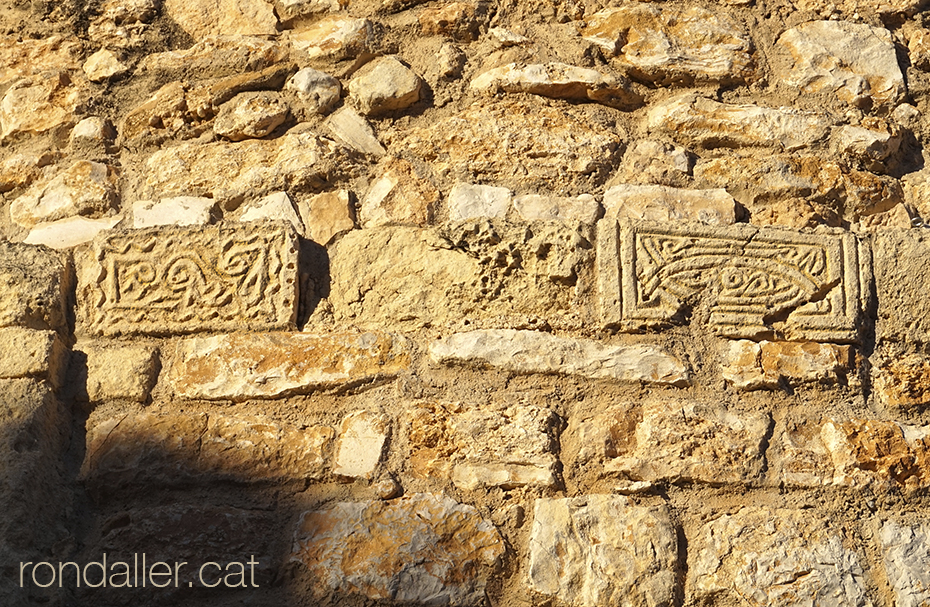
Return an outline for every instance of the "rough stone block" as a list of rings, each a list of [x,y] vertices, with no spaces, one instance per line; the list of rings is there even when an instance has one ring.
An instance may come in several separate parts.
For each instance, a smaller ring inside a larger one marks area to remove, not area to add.
[[[82,79],[72,80],[66,71],[55,71],[15,81],[5,91],[0,99],[0,141],[25,135],[37,135],[72,125],[78,121],[79,108],[90,96],[89,84]]]
[[[48,380],[57,385],[60,374],[68,359],[68,349],[53,331],[34,330],[17,327],[0,328],[0,379],[35,377]]]
[[[624,218],[645,220],[675,224],[686,222],[696,222],[714,225],[729,225],[735,223],[736,201],[723,189],[695,190],[669,187],[660,185],[638,185],[624,184],[609,188],[604,195],[605,216],[620,219]]]
[[[417,75],[394,56],[387,56],[376,59],[359,70],[348,84],[349,98],[364,115],[376,116],[395,111],[405,109],[419,101],[423,82]]]
[[[213,36],[227,35],[244,36],[273,36],[277,34],[277,21],[272,4],[263,0],[198,0],[193,2],[186,0],[164,0],[164,10],[177,24],[195,40],[199,40]]]
[[[553,430],[556,424],[556,416],[546,408],[530,405],[516,405],[502,410],[437,403],[421,403],[410,411],[410,421],[408,439],[411,451],[409,457],[412,473],[419,478],[450,478],[457,487],[464,490],[473,490],[490,487],[501,487],[508,489],[524,486],[550,487],[554,485],[557,460],[553,452],[555,441]]]
[[[390,600],[400,603],[433,604],[464,607],[484,603],[487,574],[505,552],[504,542],[493,525],[481,517],[472,506],[460,504],[449,498],[430,494],[415,494],[391,501],[339,502],[326,509],[304,512],[295,533],[291,561],[305,565],[312,590],[320,596],[335,592],[364,596],[374,600]]]
[[[56,330],[65,328],[65,306],[64,302],[68,279],[65,266],[57,254],[46,247],[0,241],[0,285],[4,285],[0,292],[0,326],[19,326],[37,329],[49,329]]]
[[[653,398],[635,405],[616,406],[578,423],[578,434],[582,447],[578,456],[580,462],[602,464],[604,474],[619,474],[633,481],[699,482],[715,485],[735,483],[752,484],[759,480],[763,465],[763,446],[770,423],[768,415],[733,412],[718,404],[709,404],[688,400],[669,400]]]
[[[785,607],[803,604],[815,605],[824,604],[858,607],[871,607],[867,596],[863,570],[857,554],[848,547],[849,541],[841,529],[832,528],[828,521],[817,519],[811,511],[745,507],[735,513],[724,515],[706,524],[688,544],[695,555],[689,566],[690,599],[699,604],[719,604],[734,600],[752,607]]]
[[[433,342],[430,347],[431,360],[436,363],[488,366],[523,374],[535,373],[577,375],[594,379],[607,379],[624,382],[641,382],[647,384],[662,384],[682,387],[690,384],[688,367],[676,357],[658,346],[646,344],[620,345],[607,345],[591,340],[562,338],[543,332],[502,329],[498,330],[481,330],[456,334]]]
[[[210,198],[183,196],[163,199],[159,201],[137,201],[132,204],[133,222],[133,227],[137,229],[166,225],[189,226],[209,225],[216,202]]]
[[[158,349],[148,346],[141,346],[97,343],[95,344],[80,344],[74,349],[84,354],[86,369],[86,396],[92,403],[116,399],[121,399],[144,403],[155,383],[158,366]]]
[[[601,206],[591,194],[583,194],[573,198],[543,195],[528,194],[513,197],[513,207],[521,218],[526,221],[553,221],[594,223],[600,215]]]
[[[101,163],[83,160],[75,163],[47,182],[36,184],[26,193],[12,201],[10,205],[10,215],[14,222],[24,227],[30,228],[41,222],[47,222],[79,215],[94,218],[101,218],[113,209],[118,198],[118,182],[116,172],[113,168]]]
[[[738,340],[721,343],[722,362],[721,371],[724,379],[738,389],[751,390],[762,388],[777,388],[783,380],[792,384],[818,382],[825,384],[835,384],[850,368],[850,346],[809,342],[780,342]]]
[[[397,335],[375,333],[318,335],[299,333],[238,333],[201,338],[188,338],[179,342],[168,381],[175,394],[183,398],[242,401],[252,398],[271,398],[337,386],[349,387],[395,376],[410,367],[411,357],[409,342]]]
[[[916,354],[912,354],[893,358],[873,367],[873,387],[881,402],[890,407],[901,409],[919,409],[930,403],[930,358],[924,355]]]
[[[292,47],[300,53],[304,54],[310,59],[322,58],[338,60],[354,57],[368,51],[373,39],[373,24],[366,19],[355,19],[345,15],[331,15],[323,18],[308,27],[290,31],[289,37]]]
[[[679,563],[677,533],[665,506],[635,506],[627,497],[608,495],[587,495],[578,497],[555,499],[537,499],[529,545],[527,584],[535,592],[556,597],[565,604],[577,607],[597,607],[603,605],[619,605],[669,607],[675,604]]]
[[[876,336],[879,342],[914,343],[930,343],[930,298],[925,297],[930,289],[930,277],[926,270],[930,265],[930,235],[924,230],[896,230],[875,234],[872,249],[878,308],[878,315],[876,323]]]
[[[132,334],[166,334],[202,331],[287,329],[294,325],[297,307],[297,250],[296,237],[289,225],[269,222],[264,224],[217,225],[202,228],[160,227],[110,233],[94,242],[92,261],[80,273],[78,289],[78,314],[86,331],[101,335]]]
[[[390,420],[385,416],[365,411],[358,411],[347,416],[342,422],[336,446],[333,473],[339,476],[354,478],[371,478],[382,456],[384,446],[390,432]]]
[[[619,229],[614,220],[606,219],[598,223],[598,289],[603,324],[633,331],[648,327],[659,328],[682,322],[685,311],[707,310],[707,324],[718,335],[740,338],[770,337],[774,334],[787,339],[826,341],[857,341],[868,260],[859,255],[858,243],[853,235],[815,235],[737,225],[724,228],[667,226],[648,222],[624,222]]]
[[[886,575],[895,594],[895,607],[921,607],[930,604],[930,569],[927,565],[930,561],[930,523],[923,521],[913,525],[902,524],[889,520],[884,523],[879,534]]]

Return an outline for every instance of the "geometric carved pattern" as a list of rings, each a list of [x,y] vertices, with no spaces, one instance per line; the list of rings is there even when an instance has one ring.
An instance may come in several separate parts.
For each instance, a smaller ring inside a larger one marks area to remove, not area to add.
[[[682,322],[687,310],[704,309],[703,317],[715,334],[737,338],[773,337],[822,341],[856,341],[862,298],[862,284],[857,241],[852,234],[808,234],[738,225],[723,228],[693,225],[682,227],[646,222],[625,221],[621,227],[615,220],[601,220],[598,233],[598,277],[602,323],[625,330],[656,328]]]
[[[281,221],[243,224],[226,224],[195,228],[159,227],[108,234],[94,242],[94,266],[85,274],[88,282],[79,289],[82,316],[91,332],[106,335],[140,333],[157,335],[210,331],[293,329],[297,307],[297,241],[290,225]]]

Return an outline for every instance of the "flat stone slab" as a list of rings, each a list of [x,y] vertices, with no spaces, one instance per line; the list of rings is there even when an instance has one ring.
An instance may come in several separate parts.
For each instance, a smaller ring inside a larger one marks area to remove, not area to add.
[[[900,524],[890,520],[885,522],[880,531],[879,535],[886,574],[895,594],[895,607],[921,607],[930,604],[930,548],[930,522],[925,520],[914,525]]]
[[[386,416],[366,411],[356,411],[345,417],[342,422],[337,443],[333,472],[337,476],[352,478],[371,478],[382,456],[385,443],[390,433],[390,420]]]
[[[338,386],[349,386],[394,376],[410,367],[411,357],[408,342],[398,335],[377,333],[316,335],[300,333],[239,333],[209,337],[192,337],[179,342],[168,381],[175,394],[183,398],[195,399],[240,401],[255,398],[272,398]]]
[[[303,513],[296,531],[290,561],[305,565],[312,591],[322,596],[333,592],[365,596],[373,600],[385,600],[423,605],[469,606],[483,604],[485,600],[485,584],[490,570],[505,551],[504,541],[492,523],[482,518],[474,507],[458,503],[449,497],[419,493],[388,501],[338,502],[327,508]]]
[[[591,340],[563,338],[539,331],[497,330],[480,330],[457,334],[435,341],[430,347],[431,360],[437,363],[488,366],[524,374],[532,373],[578,375],[594,379],[609,379],[617,381],[672,385],[681,387],[689,384],[689,369],[679,359],[658,346],[648,344],[608,345]]]
[[[679,563],[677,532],[664,506],[636,506],[627,497],[610,495],[587,495],[578,497],[555,499],[536,499],[533,525],[529,542],[529,559],[527,571],[527,585],[535,592],[556,597],[565,604],[575,607],[598,607],[606,605],[629,605],[657,607],[670,607],[674,604],[678,584],[676,580]]]
[[[244,225],[232,224],[203,227],[160,227],[110,233],[94,241],[92,262],[82,269],[78,281],[78,313],[86,330],[97,335],[138,334],[160,335],[210,331],[290,329],[294,324],[297,308],[297,242],[293,230],[287,224],[268,222]]]
[[[714,332],[727,337],[750,338],[777,335],[785,339],[850,342],[857,341],[863,294],[860,260],[868,269],[867,260],[860,258],[855,235],[816,235],[738,225],[727,227],[672,226],[657,223],[628,221],[620,224],[606,218],[598,223],[597,264],[599,301],[602,324],[632,331],[681,324],[696,300],[711,309],[707,323]]]

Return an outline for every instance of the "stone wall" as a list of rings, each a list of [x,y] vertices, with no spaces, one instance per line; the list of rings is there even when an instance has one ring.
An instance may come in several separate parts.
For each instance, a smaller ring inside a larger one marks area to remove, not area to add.
[[[0,605],[23,606],[430,605],[524,607],[930,606],[930,197],[923,151],[929,135],[930,39],[921,0],[630,2],[599,0],[432,2],[413,0],[13,0],[0,10]],[[100,562],[190,563],[164,587],[117,578],[102,588],[70,575],[46,584],[56,564]],[[225,578],[197,575],[203,563],[217,563]]]

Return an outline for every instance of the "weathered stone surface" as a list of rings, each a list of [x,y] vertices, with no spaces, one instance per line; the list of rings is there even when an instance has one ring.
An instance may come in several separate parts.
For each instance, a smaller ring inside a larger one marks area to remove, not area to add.
[[[604,9],[586,19],[586,26],[580,31],[583,38],[599,45],[617,57],[616,61],[634,78],[664,84],[689,84],[693,82],[745,82],[753,79],[754,69],[751,40],[740,25],[726,13],[695,6],[683,7],[642,3],[630,3],[621,7]]]
[[[99,218],[113,210],[118,199],[117,178],[115,170],[105,164],[83,160],[75,163],[45,183],[36,184],[28,192],[14,200],[10,206],[10,217],[18,224],[25,227],[32,227],[38,223],[51,221],[77,215]]]
[[[827,136],[831,123],[825,114],[788,108],[772,108],[749,104],[734,104],[720,103],[689,92],[652,106],[647,113],[646,126],[654,132],[667,134],[683,145],[697,145],[710,148],[740,146],[772,147],[791,150],[807,147]]]
[[[76,124],[69,137],[70,143],[72,147],[101,146],[105,146],[113,142],[116,136],[116,132],[109,120],[99,117],[89,117],[83,119]]]
[[[780,342],[738,340],[722,343],[721,350],[722,363],[721,370],[724,379],[738,389],[751,390],[762,388],[778,388],[783,380],[789,384],[818,382],[824,384],[834,384],[850,367],[850,346],[810,342]]]
[[[696,305],[690,298],[699,296],[709,312],[707,324],[718,335],[740,338],[766,337],[773,333],[791,340],[853,341],[857,339],[862,296],[858,248],[854,235],[815,235],[737,225],[725,227],[671,226],[647,222],[623,222],[622,230],[611,218],[598,223],[598,286],[603,323],[631,330],[679,323],[683,311]]]
[[[269,222],[263,225],[191,227],[160,227],[111,233],[95,241],[92,260],[82,271],[78,281],[78,315],[85,330],[100,335],[185,333],[202,331],[286,329],[294,325],[297,306],[297,242],[292,230],[284,224]]]
[[[620,170],[616,179],[617,182],[635,184],[657,184],[676,187],[685,185],[690,174],[692,161],[688,153],[684,148],[664,142],[648,139],[638,141],[629,148],[624,157]]]
[[[184,196],[164,199],[157,201],[137,201],[132,204],[133,220],[133,227],[138,229],[151,227],[172,225],[181,226],[207,225],[211,220],[211,214],[215,207],[215,201],[210,198]]]
[[[90,56],[83,64],[82,69],[89,80],[93,82],[100,82],[124,74],[128,71],[129,67],[121,62],[116,54],[107,49],[101,49]]]
[[[276,11],[280,19],[284,22],[288,22],[298,18],[306,17],[324,13],[328,13],[337,12],[344,7],[338,0],[274,0]]]
[[[913,525],[900,524],[890,520],[884,523],[879,534],[885,571],[895,595],[897,607],[919,607],[930,604],[930,570],[925,564],[930,561],[930,525],[925,520]]]
[[[446,42],[442,45],[435,57],[438,63],[438,71],[441,76],[448,79],[456,79],[461,77],[463,68],[468,60],[464,52],[454,44]]]
[[[330,115],[324,123],[336,138],[361,153],[377,156],[383,156],[386,152],[368,122],[349,106],[344,107]]]
[[[362,227],[369,228],[385,225],[409,225],[424,226],[432,223],[440,196],[439,191],[427,180],[419,177],[415,168],[408,162],[399,158],[389,157],[379,165],[375,172],[378,177],[370,186],[362,200],[359,212]]]
[[[876,231],[890,229],[908,229],[913,227],[913,222],[911,212],[904,203],[899,203],[887,211],[880,212],[869,215],[864,215],[859,218],[858,226],[854,224],[850,228],[857,231]]]
[[[295,73],[286,83],[285,90],[291,92],[311,111],[318,114],[325,114],[332,110],[341,97],[341,86],[340,81],[326,73],[307,67]]]
[[[289,107],[279,94],[271,91],[241,93],[221,106],[214,122],[214,133],[233,141],[241,141],[248,138],[260,138],[266,136],[285,121],[289,112]]]
[[[143,58],[138,69],[144,72],[162,72],[174,75],[192,74],[212,78],[263,70],[287,59],[289,50],[286,45],[270,40],[256,37],[236,35],[207,36],[187,49],[177,50],[150,54]]]
[[[715,485],[736,483],[751,484],[759,480],[763,464],[763,446],[770,422],[766,414],[734,413],[721,405],[694,401],[652,398],[640,403],[612,407],[580,422],[577,430],[582,446],[578,456],[579,461],[600,463],[604,474],[617,474],[634,481],[700,482]]]
[[[882,15],[912,15],[923,7],[923,0],[843,0],[836,2],[825,0],[801,0],[796,4],[799,10],[815,11],[824,14],[834,14],[838,10],[847,15],[853,15],[858,12],[867,13],[876,13]]]
[[[794,62],[788,71],[780,71],[776,62],[776,76],[790,87],[810,93],[830,92],[851,105],[867,108],[873,105],[893,105],[903,97],[905,90],[904,79],[898,64],[892,36],[888,30],[864,24],[830,20],[805,23],[783,33],[775,44],[790,53]]]
[[[875,120],[874,124],[867,122],[858,126],[848,125],[836,127],[831,132],[831,143],[835,150],[841,155],[852,160],[861,162],[868,166],[880,168],[880,163],[899,150],[902,138],[899,131]]]
[[[161,4],[155,0],[104,0],[99,8],[99,13],[90,23],[88,29],[88,37],[100,46],[112,48],[138,49],[152,43],[153,37],[149,25],[157,13]]]
[[[632,109],[641,106],[644,98],[633,90],[628,80],[622,76],[605,75],[595,70],[559,63],[534,64],[524,65],[512,63],[486,71],[470,82],[470,89],[492,93],[502,90],[509,93],[526,93],[559,99],[567,99],[575,101],[591,101],[622,109]]]
[[[41,177],[45,173],[42,169],[54,163],[57,158],[57,154],[50,152],[39,154],[15,154],[5,159],[0,165],[0,192],[6,192],[16,188],[30,185]]]
[[[917,354],[911,354],[906,356],[893,358],[873,368],[874,377],[873,382],[874,389],[879,398],[885,405],[902,409],[920,408],[930,402],[930,358]]]
[[[324,245],[330,244],[336,236],[355,228],[353,208],[348,191],[340,190],[316,195],[307,200],[301,200],[297,206],[306,231],[305,235],[317,243]]]
[[[492,27],[488,29],[488,34],[503,47],[507,47],[525,44],[530,41],[527,37],[513,32],[504,28],[498,27]]]
[[[302,429],[282,424],[270,418],[238,415],[234,416],[200,413],[154,412],[145,411],[88,421],[86,456],[82,466],[81,477],[99,490],[137,484],[150,486],[154,483],[165,485],[182,484],[195,479],[226,479],[245,483],[258,481],[318,479],[324,474],[328,450],[333,437],[333,429],[323,426],[312,426]]]
[[[509,209],[511,201],[511,193],[509,189],[491,186],[457,183],[449,193],[447,202],[450,221],[459,221],[468,219],[485,217],[494,218],[503,218]]]
[[[236,333],[211,337],[189,338],[179,342],[169,380],[172,390],[182,398],[243,401],[252,398],[270,398],[332,387],[359,385],[394,376],[410,367],[411,357],[407,341],[397,335],[372,333],[318,335],[298,333],[269,333],[259,334]]]
[[[277,22],[272,5],[264,0],[200,0],[193,2],[186,0],[164,0],[163,11],[196,41],[211,36],[233,35],[248,36],[277,35]]]
[[[513,197],[513,207],[521,218],[526,221],[553,221],[594,223],[599,217],[601,213],[601,206],[591,194],[583,194],[573,198],[568,197],[528,194]]]
[[[500,410],[441,403],[420,403],[410,411],[408,441],[411,451],[409,457],[412,474],[420,478],[450,479],[459,489],[472,490],[493,487],[513,488],[524,486],[549,487],[554,485],[557,460],[553,452],[554,445],[553,428],[558,420],[549,409],[533,405],[515,405]]]
[[[304,227],[291,201],[286,192],[277,192],[245,205],[238,219],[243,222],[251,222],[269,220],[285,221],[291,224],[297,233],[303,234]]]
[[[354,57],[368,52],[373,39],[373,25],[366,19],[357,19],[342,15],[332,15],[324,18],[307,27],[291,31],[289,37],[292,48],[310,59],[324,58],[338,60]]]
[[[149,346],[123,345],[112,345],[98,342],[90,344],[80,344],[75,349],[83,354],[86,376],[80,378],[86,387],[86,396],[92,403],[115,399],[128,400],[141,403],[145,402],[156,381],[158,365],[158,349]]]
[[[348,84],[349,98],[362,114],[376,116],[407,108],[420,100],[422,84],[420,77],[393,56],[386,56],[373,61],[357,72]]]
[[[174,196],[211,196],[219,203],[247,195],[252,197],[326,180],[326,174],[338,170],[335,164],[344,159],[340,150],[319,136],[306,132],[293,134],[288,134],[273,140],[248,140],[237,143],[184,144],[156,151],[146,163],[146,180],[140,195],[151,198]]]
[[[339,436],[336,444],[333,471],[335,475],[352,478],[362,478],[371,479],[381,459],[385,443],[390,433],[390,420],[386,416],[365,411],[357,411],[344,418],[339,430]]]
[[[362,595],[374,600],[385,599],[403,603],[438,604],[463,607],[482,603],[488,573],[505,551],[504,542],[492,524],[482,518],[472,506],[460,504],[449,498],[428,494],[415,494],[395,500],[362,502],[339,502],[326,509],[304,512],[295,533],[291,560],[304,564],[312,588],[319,596],[333,592]]]
[[[536,500],[533,525],[530,538],[527,583],[530,589],[545,595],[554,596],[565,604],[575,607],[594,607],[602,605],[646,605],[658,607],[672,607],[678,590],[677,573],[680,565],[677,544],[677,533],[665,506],[636,506],[627,497],[607,495],[588,495],[577,497],[557,499],[545,498]]]
[[[879,341],[900,342],[930,343],[930,300],[926,297],[930,284],[926,270],[930,265],[930,234],[926,230],[883,231],[876,235],[872,245],[876,292],[882,294],[878,299],[876,333]]]
[[[460,41],[467,42],[477,40],[479,33],[479,23],[476,17],[476,8],[474,4],[462,2],[453,2],[438,8],[428,8],[421,13],[418,19],[423,35],[443,35]]]
[[[0,100],[0,140],[5,140],[16,135],[45,133],[57,128],[73,125],[77,121],[78,107],[89,97],[86,82],[73,80],[66,72],[55,71],[18,80],[7,89]]]
[[[10,84],[19,79],[37,75],[50,70],[74,70],[78,68],[82,45],[78,39],[56,35],[35,39],[28,38],[20,40],[15,36],[0,36],[0,86]]]
[[[696,190],[676,188],[659,185],[642,185],[624,184],[611,187],[605,192],[603,201],[606,217],[646,220],[674,224],[696,222],[714,225],[729,225],[735,223],[736,201],[723,189]]]
[[[689,567],[690,595],[695,602],[716,602],[734,600],[756,607],[830,604],[864,607],[872,606],[866,593],[864,573],[857,554],[846,546],[849,541],[842,530],[832,528],[829,522],[815,518],[811,511],[746,507],[731,515],[723,515],[707,524],[689,544],[696,555]]]
[[[434,363],[455,364],[469,364],[494,367],[522,374],[536,373],[578,375],[594,379],[608,379],[616,381],[672,385],[681,387],[689,384],[689,369],[678,358],[658,346],[646,344],[624,345],[609,345],[590,340],[562,338],[546,333],[504,329],[500,330],[481,330],[456,334],[433,342],[430,347],[430,356]]]
[[[523,101],[506,99],[502,101],[483,101],[474,104],[461,113],[441,120],[429,127],[409,129],[398,143],[406,150],[440,168],[449,168],[457,174],[480,176],[482,182],[522,189],[537,187],[544,190],[558,189],[572,195],[586,193],[586,188],[579,189],[578,184],[587,176],[608,170],[621,143],[623,136],[595,127],[570,108],[540,106]]]
[[[42,245],[59,250],[67,249],[90,242],[102,232],[113,228],[123,220],[123,216],[118,216],[101,219],[89,219],[78,216],[47,223],[39,223],[31,230],[23,242],[32,245]]]
[[[64,329],[66,321],[65,306],[65,295],[69,282],[64,264],[58,255],[46,247],[0,241],[0,285],[4,285],[0,292],[0,327],[18,326],[36,329]]]
[[[0,379],[35,377],[46,379],[56,383],[63,364],[67,362],[67,348],[53,331],[36,330],[19,327],[0,327]]]

